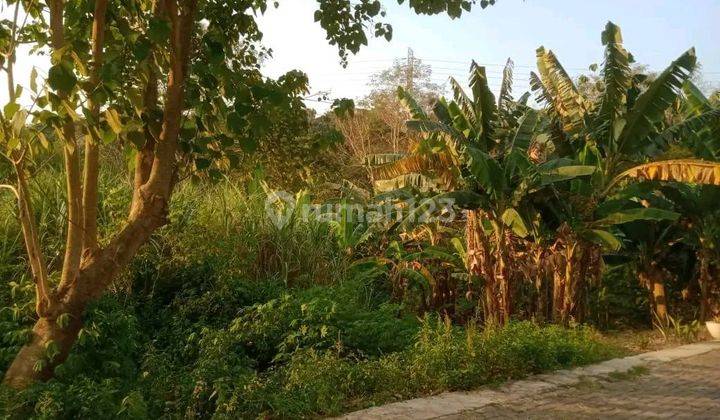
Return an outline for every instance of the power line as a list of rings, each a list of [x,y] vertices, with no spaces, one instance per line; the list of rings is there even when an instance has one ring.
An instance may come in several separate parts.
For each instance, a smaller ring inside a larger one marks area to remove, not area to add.
[[[441,59],[422,57],[415,57],[419,60],[425,62],[431,62],[455,64],[463,64],[469,67],[471,60],[455,60]],[[367,59],[365,60],[353,60],[352,63],[362,63],[385,62],[395,62],[395,59]],[[478,65],[488,67],[505,67],[506,63],[493,63],[479,62],[475,61]],[[589,71],[589,67],[565,67],[566,70],[572,70],[585,72]],[[536,65],[518,64],[514,64],[515,69],[516,68],[536,69]],[[700,70],[702,74],[720,74],[720,71],[714,70],[704,70],[701,68]],[[649,71],[660,72],[660,70],[648,68]]]

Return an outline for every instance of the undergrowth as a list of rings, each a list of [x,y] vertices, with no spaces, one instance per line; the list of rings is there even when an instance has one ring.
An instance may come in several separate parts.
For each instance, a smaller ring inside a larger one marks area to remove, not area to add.
[[[380,277],[352,275],[350,256],[327,223],[294,221],[279,229],[265,217],[264,196],[238,190],[227,183],[217,186],[186,184],[176,195],[171,214],[172,223],[155,235],[110,293],[87,310],[85,326],[69,359],[57,369],[55,379],[19,392],[0,387],[0,413],[9,418],[47,418],[310,417],[335,414],[390,401],[452,390],[468,389],[544,371],[595,362],[615,355],[589,327],[564,328],[517,321],[502,328],[480,328],[470,323],[461,327],[431,312],[420,318],[395,298]],[[26,272],[18,229],[12,221],[12,203],[0,202],[10,212],[0,223],[0,272],[8,282],[0,293],[0,371],[4,371],[29,335],[34,319],[33,285]],[[122,213],[127,204],[111,192],[125,186],[108,178],[102,214]],[[37,217],[42,225],[60,226],[51,215],[62,214],[63,196],[46,200]],[[50,231],[42,240],[48,256],[60,257],[63,233]],[[53,189],[53,176],[36,180],[34,194]]]

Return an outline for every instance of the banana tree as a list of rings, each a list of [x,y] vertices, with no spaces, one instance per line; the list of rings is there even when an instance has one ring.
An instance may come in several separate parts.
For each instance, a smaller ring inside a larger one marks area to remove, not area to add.
[[[693,278],[689,279],[691,283],[689,290],[695,289],[691,286],[699,286],[699,320],[702,322],[711,317],[718,315],[718,298],[720,298],[720,285],[717,281],[720,270],[720,209],[716,206],[720,199],[720,188],[713,185],[697,185],[669,184],[660,188],[663,197],[669,200],[682,215],[676,226],[676,240],[683,243],[695,252],[695,268]]]
[[[646,76],[631,72],[632,57],[623,46],[620,28],[610,21],[601,35],[605,48],[605,58],[602,71],[604,91],[595,102],[583,97],[552,51],[537,49],[538,73],[531,73],[531,84],[540,102],[544,103],[551,121],[547,128],[547,142],[555,157],[569,157],[596,168],[592,177],[576,180],[559,186],[546,204],[553,211],[547,212],[561,228],[555,244],[557,287],[565,287],[564,297],[572,297],[557,315],[562,320],[581,317],[581,307],[571,302],[581,298],[582,291],[570,289],[586,287],[578,270],[590,263],[599,266],[588,270],[597,277],[601,271],[602,259],[584,257],[589,252],[596,255],[601,245],[605,250],[618,250],[623,244],[614,232],[614,226],[635,221],[676,219],[679,214],[663,209],[654,208],[622,188],[634,182],[645,180],[715,184],[720,183],[720,165],[699,159],[651,160],[660,157],[669,148],[671,134],[689,130],[705,129],[719,118],[713,110],[700,111],[695,117],[683,119],[669,127],[665,124],[666,111],[677,99],[696,66],[695,49],[687,50],[653,81],[648,84]]]
[[[669,297],[666,291],[666,282],[675,278],[677,271],[673,269],[671,261],[679,250],[686,248],[681,246],[684,228],[675,220],[660,220],[652,221],[643,219],[619,225],[617,230],[623,239],[623,254],[640,281],[640,285],[644,287],[648,293],[647,297],[650,320],[658,324],[666,324],[669,319]],[[654,183],[637,183],[625,189],[627,194],[636,197],[652,208],[658,208],[670,211],[684,212],[679,207],[658,190],[659,186]]]
[[[677,247],[694,251],[697,263],[696,278],[692,279],[687,291],[692,290],[696,284],[700,290],[700,316],[703,320],[707,311],[709,293],[713,285],[711,272],[717,263],[715,256],[716,241],[714,228],[719,218],[713,202],[720,198],[717,187],[710,185],[693,186],[676,183],[667,183],[667,185],[637,184],[633,187],[642,194],[641,200],[652,202],[652,206],[676,211],[681,215],[679,221],[636,222],[623,226],[622,231],[625,235],[628,251],[634,253],[639,280],[649,291],[650,317],[660,323],[666,323],[668,319],[668,300],[665,289],[665,281],[675,277],[667,265]],[[720,113],[691,81],[685,81],[682,92],[666,112],[661,125],[667,128],[661,132],[658,141],[662,145],[654,150],[665,157],[694,156],[715,161],[720,153]],[[697,183],[713,183],[712,178],[718,175],[712,170],[706,169],[685,176],[701,178]],[[657,179],[671,180],[672,170],[655,175]],[[674,169],[676,173],[683,170],[682,165],[675,165]],[[713,168],[712,163],[700,167]]]
[[[425,203],[437,203],[443,200],[453,200],[456,205],[466,209],[466,237],[467,267],[472,277],[483,281],[485,319],[490,322],[505,323],[513,315],[513,294],[520,284],[530,281],[538,275],[536,260],[533,256],[537,248],[534,239],[539,236],[538,214],[533,202],[551,184],[593,174],[595,167],[575,165],[568,160],[552,160],[537,165],[527,154],[542,118],[539,112],[510,97],[511,73],[506,69],[502,92],[497,102],[488,86],[485,69],[473,62],[470,69],[470,96],[465,92],[456,80],[450,79],[454,94],[452,100],[440,99],[434,108],[432,117],[427,115],[401,87],[398,94],[414,118],[407,123],[410,128],[426,134],[412,155],[378,167],[374,170],[375,179],[394,179],[419,174],[442,180],[441,192]],[[426,211],[426,206],[419,206],[416,212]]]

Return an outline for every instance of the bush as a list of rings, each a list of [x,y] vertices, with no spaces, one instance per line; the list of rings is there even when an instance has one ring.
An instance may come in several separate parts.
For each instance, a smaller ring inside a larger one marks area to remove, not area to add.
[[[233,321],[230,332],[236,333],[251,354],[264,366],[274,362],[287,360],[296,350],[309,348],[323,350],[340,346],[345,353],[360,357],[373,356],[402,350],[410,344],[417,329],[417,321],[402,315],[402,308],[394,304],[384,303],[377,306],[366,306],[361,282],[349,282],[332,288],[317,287],[291,294],[285,294],[279,298],[247,308],[240,318]]]
[[[395,400],[455,390],[462,390],[554,369],[595,362],[616,355],[616,351],[599,341],[596,333],[587,328],[565,329],[554,326],[543,327],[529,322],[514,323],[502,328],[479,331],[472,327],[466,329],[452,326],[448,323],[425,319],[414,344],[403,351],[367,359],[344,357],[339,349],[322,350],[304,349],[294,353],[286,365],[259,375],[235,388],[232,397],[218,407],[223,414],[243,417],[269,414],[274,417],[286,417],[334,415],[350,410]]]

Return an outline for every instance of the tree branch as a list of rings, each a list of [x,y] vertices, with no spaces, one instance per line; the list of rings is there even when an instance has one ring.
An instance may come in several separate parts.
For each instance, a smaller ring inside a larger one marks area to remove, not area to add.
[[[156,196],[168,200],[174,183],[176,162],[176,154],[184,100],[186,76],[195,15],[197,8],[197,0],[191,0],[184,3],[182,7],[178,7],[176,0],[166,0],[166,6],[172,29],[171,36],[171,67],[168,75],[167,90],[164,109],[162,129],[156,149],[152,167],[148,180],[139,193],[148,196]]]
[[[61,284],[75,282],[79,270],[83,246],[83,225],[82,186],[79,154],[75,134],[75,124],[69,117],[63,124],[61,132],[65,144],[63,151],[65,165],[68,212],[68,225],[64,259],[61,277]],[[60,51],[65,46],[63,14],[64,10],[64,0],[49,0],[50,18],[51,46],[54,51]],[[69,99],[67,94],[60,93],[60,99],[65,101]],[[68,107],[75,108],[75,103],[69,103]]]
[[[97,224],[98,194],[99,162],[99,140],[96,127],[88,127],[89,134],[86,139],[85,146],[85,156],[83,186],[83,213],[84,217],[83,230],[84,235],[83,242],[84,252],[93,252],[97,247],[98,239]],[[90,79],[91,90],[88,100],[88,109],[96,122],[99,118],[99,104],[94,100],[92,95],[100,83],[100,72],[103,62],[103,50],[106,14],[108,0],[95,0],[94,18],[92,30],[92,61]]]
[[[39,236],[34,218],[32,203],[23,164],[27,149],[19,152],[15,151],[9,158],[16,173],[18,184],[17,188],[9,185],[0,185],[0,188],[10,189],[18,199],[19,217],[24,241],[33,278],[36,285],[36,313],[42,317],[54,303],[53,296],[49,286],[47,268],[40,244]],[[5,68],[8,76],[8,96],[11,103],[17,101],[14,79],[15,52],[17,45],[17,27],[20,4],[19,0],[14,10],[9,50],[7,54],[7,64]]]
[[[158,88],[158,75],[157,70],[158,60],[157,51],[153,48],[147,59],[147,82],[143,98],[143,114],[145,121],[144,127],[145,143],[135,156],[135,164],[133,190],[133,197],[132,201],[133,205],[140,200],[140,189],[147,181],[151,172],[155,148],[157,141],[156,135],[152,128],[154,122],[159,126],[161,122],[157,117],[160,114],[158,104],[158,99],[159,95]],[[154,16],[167,18],[165,11],[165,0],[157,0],[154,5]]]
[[[47,269],[44,256],[41,249],[38,234],[31,203],[31,199],[26,176],[21,161],[14,163],[14,167],[18,180],[18,187],[15,191],[18,199],[19,214],[22,230],[32,274],[36,285],[36,313],[41,317],[45,315],[55,302],[54,297],[49,285]]]

